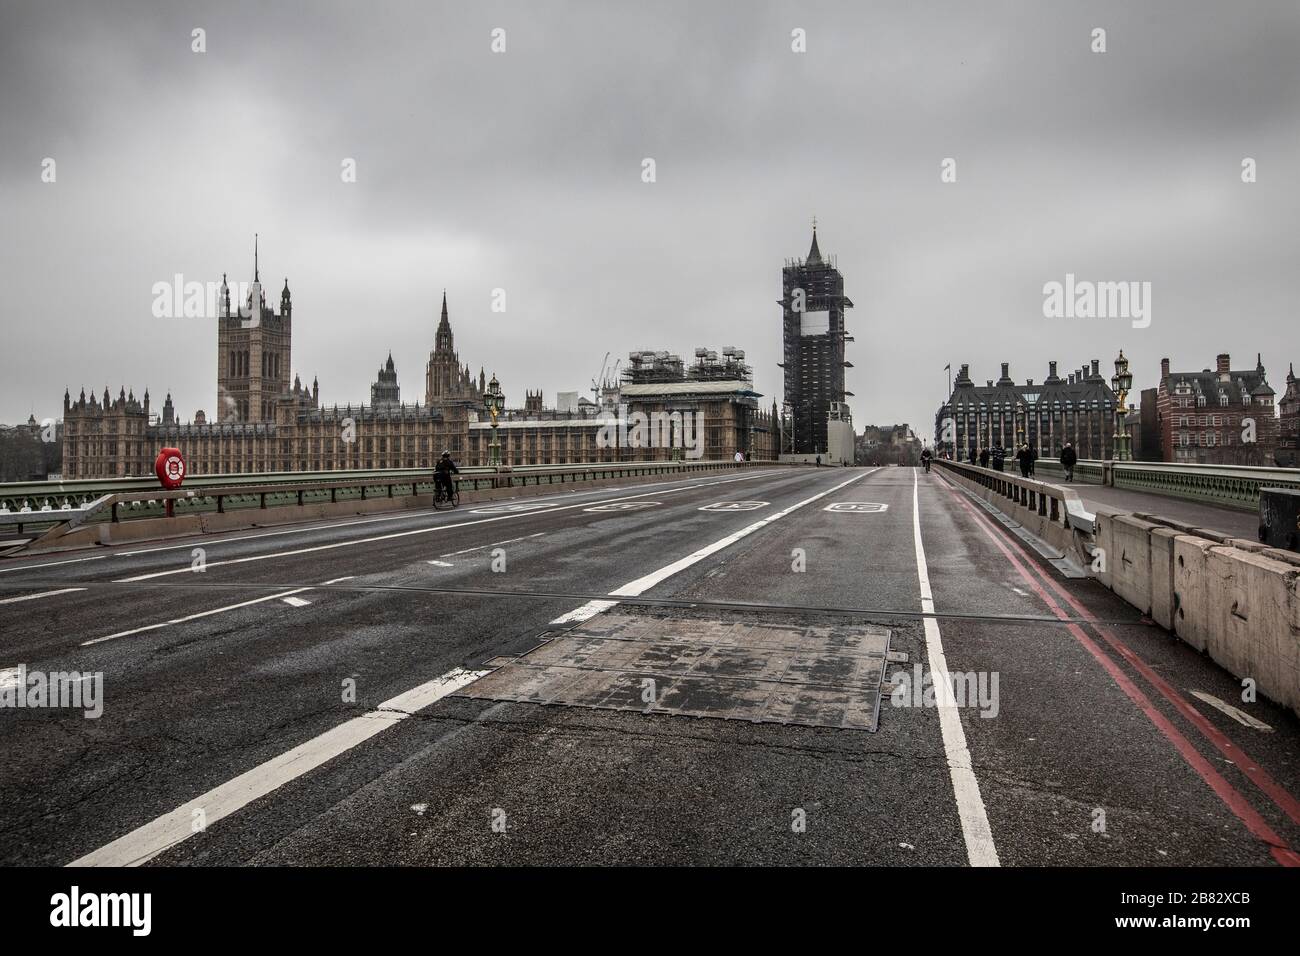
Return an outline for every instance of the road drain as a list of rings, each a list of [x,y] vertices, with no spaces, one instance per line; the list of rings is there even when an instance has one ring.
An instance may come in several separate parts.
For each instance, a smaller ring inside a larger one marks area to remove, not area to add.
[[[727,619],[642,615],[608,612],[566,631],[502,666],[459,692],[462,697],[674,715],[873,731],[877,730],[881,688],[891,631],[879,626],[834,623],[808,626]]]

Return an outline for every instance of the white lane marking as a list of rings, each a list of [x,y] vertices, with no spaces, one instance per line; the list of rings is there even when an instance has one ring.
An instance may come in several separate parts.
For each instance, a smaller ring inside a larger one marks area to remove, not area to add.
[[[354,718],[244,773],[73,862],[68,866],[138,866],[193,835],[193,821],[196,811],[201,811],[206,824],[210,825],[340,755],[488,673],[456,668],[446,674],[395,697],[362,716]]]
[[[580,622],[584,621],[618,604],[618,601],[600,600],[593,600],[551,621],[552,625]]]
[[[956,704],[942,643],[939,625],[933,616],[935,609],[921,533],[917,477],[914,470],[913,505],[913,532],[922,610],[927,652],[944,746],[970,866],[1001,866]]]
[[[282,599],[284,603],[294,607],[301,607],[310,605],[311,602],[302,598],[290,596]]]
[[[732,512],[739,511],[755,510],[767,506],[770,502],[745,500],[747,501],[729,501],[715,502],[701,507],[697,510],[704,511]]]
[[[98,555],[33,565],[25,565],[0,569],[0,574],[39,569],[97,560],[102,560],[110,556],[109,555]]]
[[[670,577],[747,536],[805,506],[873,473],[875,468],[753,523],[655,571],[641,577],[609,593],[611,597],[632,597],[640,595]],[[556,624],[579,622],[584,621],[616,605],[618,601],[594,600],[586,603],[549,623]]]
[[[85,588],[77,587],[54,590],[19,596],[5,599],[0,599],[0,605],[9,604],[38,599],[67,593],[78,592],[88,590]]]
[[[440,560],[429,560],[427,563],[434,566],[445,567],[454,567],[454,563]]]
[[[1190,690],[1191,694],[1245,726],[1266,732],[1272,732],[1273,728],[1269,725],[1212,695],[1198,690]]]
[[[389,514],[366,518],[337,521],[315,522],[284,530],[263,532],[232,537],[210,539],[211,546],[277,536],[303,534],[382,522],[389,522],[422,517],[433,517],[432,513],[414,508],[397,514]],[[79,561],[101,559],[105,557],[126,557],[178,550],[187,550],[193,547],[192,543],[119,552],[74,560]],[[620,488],[603,488],[584,491],[573,491],[539,499],[544,501],[552,497],[562,500],[572,500],[575,496],[587,498],[619,492]],[[643,485],[639,487],[655,487],[692,482],[681,489],[706,486],[714,476],[704,476],[704,478],[680,479]],[[772,475],[776,472],[768,471],[761,474]],[[13,568],[5,570],[24,570],[28,568]],[[745,477],[762,477],[757,475]]]
[[[641,510],[661,506],[661,502],[655,501],[651,502],[617,502],[605,504],[599,504],[583,510],[589,513],[605,513]]]
[[[880,513],[888,510],[888,504],[865,502],[834,502],[827,505],[823,510],[827,512],[868,513]]]
[[[466,554],[487,548],[499,546],[504,544],[522,541],[537,537],[544,536],[547,532],[539,532],[533,534],[504,540],[458,551],[445,554],[439,555],[440,558],[444,558]]]
[[[416,535],[433,533],[480,524],[517,519],[534,515],[548,515],[569,510],[586,507],[589,501],[575,504],[555,507],[538,511],[504,514],[451,524],[436,525],[365,538],[217,561],[207,561],[206,568],[279,558],[376,543]],[[193,567],[188,564],[181,567],[165,571],[153,572],[115,580],[114,583],[132,583],[181,573],[196,573]],[[664,495],[695,490],[709,485],[693,485],[677,489],[672,489],[629,496],[624,501],[659,494]],[[770,472],[723,480],[709,484],[721,484],[770,476]]]
[[[233,537],[219,538],[204,536],[210,546],[284,535],[301,534],[380,522],[387,522],[423,516],[429,513],[415,510],[396,514],[333,522],[319,522],[284,530],[271,531]],[[195,545],[190,543],[102,554],[40,564],[0,568],[0,574],[26,571],[105,559],[111,557],[121,558],[177,550],[189,550]],[[702,479],[685,478],[653,483],[639,487],[661,487],[671,485],[682,485],[681,489],[708,486],[711,476],[706,476]],[[575,495],[585,498],[619,492],[619,488],[606,488],[587,491],[572,491],[555,497],[571,500]],[[779,472],[768,470],[758,474],[745,476],[746,479],[773,475]]]
[[[280,599],[312,589],[311,587],[301,587],[286,591],[173,619],[120,632],[83,642],[80,646],[89,646],[169,626],[183,623],[221,613],[273,600]]]
[[[494,514],[534,512],[556,507],[555,503],[535,502],[527,502],[473,509],[471,513],[482,514]]]

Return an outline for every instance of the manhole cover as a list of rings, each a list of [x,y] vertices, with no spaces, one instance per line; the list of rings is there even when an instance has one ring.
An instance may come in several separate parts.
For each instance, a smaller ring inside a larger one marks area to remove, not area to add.
[[[474,698],[875,731],[890,630],[877,626],[834,624],[805,626],[712,619],[648,617],[611,613],[597,616],[503,666],[460,691],[460,696]]]

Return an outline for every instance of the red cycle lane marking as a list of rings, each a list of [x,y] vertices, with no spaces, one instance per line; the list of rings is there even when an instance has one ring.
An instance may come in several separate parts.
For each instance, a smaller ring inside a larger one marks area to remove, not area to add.
[[[1077,624],[1067,623],[1067,629],[1098,662],[1133,702],[1139,707],[1248,830],[1270,846],[1270,853],[1282,866],[1300,866],[1300,856],[1268,824],[1243,795],[1224,778],[1168,719],[1156,709],[1153,703]],[[976,520],[976,524],[1003,554],[1024,580],[1058,618],[1067,621],[1069,617],[990,527],[987,521],[949,485],[949,493]],[[1291,799],[1269,776],[1249,761],[1257,775]],[[1141,659],[1125,646],[1123,656],[1132,663]],[[1151,683],[1169,700],[1169,694],[1160,688],[1159,678]],[[1117,639],[1101,634],[1113,646],[1120,643]],[[1083,610],[1067,594],[1066,599],[1078,610]],[[1150,667],[1135,665],[1146,676]],[[1244,753],[1228,742],[1229,746],[1244,757]],[[1100,626],[1090,622],[1090,626],[1101,632]],[[1259,785],[1259,781],[1247,771],[1251,779]],[[1171,698],[1170,703],[1183,712]],[[1084,612],[1079,616],[1092,617]]]

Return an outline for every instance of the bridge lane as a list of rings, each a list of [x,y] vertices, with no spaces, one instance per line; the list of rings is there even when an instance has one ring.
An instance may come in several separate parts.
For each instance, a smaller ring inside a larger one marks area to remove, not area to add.
[[[206,789],[333,726],[341,720],[462,663],[527,649],[548,620],[574,607],[573,599],[535,600],[446,595],[417,591],[315,591],[302,594],[314,604],[296,609],[274,602],[84,649],[47,665],[105,671],[109,705],[99,722],[48,712],[15,712],[14,733],[0,736],[0,756],[15,769],[0,818],[31,823],[28,840],[41,848],[40,862],[60,862],[181,801],[191,788]],[[625,536],[630,521],[654,530],[659,550],[629,550],[606,532],[611,520],[576,509],[465,527],[430,551],[394,553],[380,544],[325,552],[349,564],[312,569],[321,575],[354,570],[360,583],[391,584],[398,577],[429,579],[447,571],[423,563],[431,555],[548,529],[542,543],[558,533],[557,556],[571,550],[576,560],[552,562],[567,568],[564,589],[603,592],[661,563],[663,553],[690,553],[707,530],[709,540],[752,521],[752,512],[699,514],[700,504],[736,496],[733,487],[759,485],[772,508],[806,493],[806,485],[831,484],[830,469],[797,477],[784,470],[733,485],[710,484],[665,499],[664,508],[629,513],[616,519]],[[86,831],[36,835],[66,807],[78,808],[99,805]],[[492,576],[468,561],[456,573],[477,587],[488,576],[504,589],[525,578],[518,572]],[[343,706],[339,687],[343,675],[358,681],[358,703]],[[62,779],[58,789],[46,786],[50,777]]]
[[[886,709],[877,734],[447,699],[159,857],[159,862],[652,862],[829,862],[962,863],[965,856],[933,709]],[[952,670],[1000,668],[1004,681],[999,719],[962,714],[998,846],[1011,862],[1150,862],[1162,835],[1176,833],[1204,859],[1215,862],[1270,862],[1200,780],[1178,766],[1142,716],[1104,726],[1074,714],[1052,738],[1025,729],[1059,722],[1061,694],[1099,697],[1108,714],[1134,708],[1094,673],[1075,687],[1068,678],[1100,671],[1056,625],[942,619],[944,642]],[[889,468],[803,509],[670,578],[649,594],[697,600],[739,600],[835,607],[850,604],[902,611],[916,606],[915,564],[908,568],[903,517],[910,519],[911,473]],[[477,602],[447,604],[460,632],[426,641],[398,626],[366,634],[356,622],[375,617],[371,608],[312,637],[293,628],[295,662],[287,652],[256,664],[261,682],[324,658],[323,670],[361,661],[392,688],[400,690],[432,675],[406,667],[413,648],[477,637],[476,654],[523,651],[536,633],[511,614],[496,619]],[[1043,617],[1048,608],[1013,573],[966,509],[930,476],[921,487],[923,531],[939,611]],[[305,716],[289,729],[270,720],[265,739],[213,753],[202,716],[184,724],[177,735],[185,743],[208,743],[204,777],[158,791],[177,805],[212,780],[228,779],[260,753],[270,757],[341,718],[338,708]],[[1099,790],[1115,809],[1109,840],[1068,839],[1059,814],[1078,811]],[[880,615],[913,662],[924,660],[924,641],[916,620]],[[1179,810],[1152,811],[1142,803],[1152,779],[1178,780]],[[230,709],[231,672],[213,657],[222,687],[192,700],[195,712]],[[888,513],[836,515],[820,509],[835,499],[889,503]],[[581,543],[569,541],[543,560],[512,562],[509,577],[535,575]],[[1088,583],[1087,605],[1113,620],[1133,617],[1125,605],[1106,606],[1102,589]],[[1176,643],[1174,658],[1208,686],[1216,670]],[[486,810],[504,804],[517,827],[503,841],[487,827]],[[575,572],[618,560],[617,547],[600,546]],[[788,814],[795,805],[808,811],[809,832],[793,837]],[[267,688],[233,692],[272,714]],[[1284,724],[1275,739],[1280,753],[1295,753],[1293,730]],[[791,548],[807,551],[809,573],[791,573]],[[558,599],[536,618],[564,612],[575,603]],[[89,829],[50,855],[83,848]],[[192,759],[181,746],[158,751],[178,761]],[[1137,755],[1131,765],[1113,766],[1113,751]],[[419,571],[396,561],[386,577]],[[1172,829],[1180,811],[1193,817],[1185,829]],[[679,552],[664,547],[654,559],[663,564]],[[682,547],[707,543],[693,529]],[[337,692],[322,678],[318,693]]]

